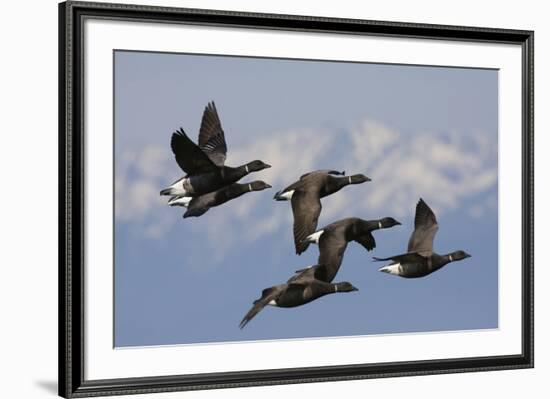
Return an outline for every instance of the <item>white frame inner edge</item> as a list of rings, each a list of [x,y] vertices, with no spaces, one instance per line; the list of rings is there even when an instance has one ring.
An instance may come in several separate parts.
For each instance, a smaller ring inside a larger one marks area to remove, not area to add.
[[[521,46],[515,45],[318,33],[308,33],[288,31],[104,20],[89,18],[84,21],[85,121],[85,202],[86,206],[85,257],[85,379],[98,379],[338,365],[521,354],[521,244],[521,147],[522,73]],[[499,328],[493,330],[375,335],[363,336],[184,345],[113,349],[113,160],[113,53],[114,49],[326,60],[339,60],[386,63],[494,68],[499,70],[499,178],[499,211],[499,235]]]

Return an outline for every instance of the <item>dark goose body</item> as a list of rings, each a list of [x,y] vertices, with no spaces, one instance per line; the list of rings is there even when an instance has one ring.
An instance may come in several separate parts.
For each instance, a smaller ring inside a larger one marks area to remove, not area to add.
[[[181,128],[172,134],[171,147],[180,168],[187,174],[159,193],[162,195],[194,197],[217,190],[238,180],[251,172],[258,171],[271,166],[257,160],[238,167],[225,166],[227,147],[224,134],[214,102],[210,102],[205,108],[200,126],[198,145],[193,142]]]
[[[267,305],[288,308],[301,306],[328,294],[357,291],[357,288],[348,282],[344,282],[333,284],[318,280],[305,274],[301,276],[293,276],[287,283],[274,286],[263,290],[260,298],[255,300],[252,307],[242,320],[239,325],[241,329],[258,313]]]
[[[372,233],[375,230],[391,227],[402,224],[391,217],[387,217],[379,220],[365,220],[358,218],[348,218],[340,220],[328,225],[307,237],[306,241],[318,244],[320,254],[317,262],[319,266],[315,269],[315,273],[314,277],[326,282],[331,282],[335,277],[342,263],[345,251],[349,242],[354,241],[360,244],[369,252],[376,247],[376,243]],[[310,269],[307,273],[313,273]]]
[[[254,182],[239,184],[240,183],[235,183],[212,192],[196,197],[182,197],[178,196],[171,199],[168,204],[172,206],[186,206],[188,209],[183,216],[185,218],[193,216],[197,217],[207,212],[210,208],[215,207],[253,191],[261,191],[271,187],[270,185],[262,181],[252,181]]]
[[[377,261],[392,261],[389,265],[378,269],[383,272],[407,278],[414,278],[423,277],[432,273],[440,269],[448,263],[458,261],[472,256],[461,250],[455,251],[449,254],[441,255],[433,252],[433,241],[438,228],[438,224],[435,215],[423,199],[420,199],[416,207],[414,230],[410,237],[406,253],[385,258],[373,258]]]
[[[380,269],[382,271],[391,274],[397,275],[406,278],[414,278],[423,277],[432,273],[440,269],[447,264],[451,262],[464,259],[471,256],[462,251],[457,251],[445,255],[441,255],[434,253],[428,257],[423,256],[415,253],[400,255],[393,257],[381,259],[377,257],[377,260],[392,260],[391,264]]]
[[[361,174],[349,176],[343,176],[344,172],[340,172],[332,170],[320,170],[301,175],[300,180],[278,192],[273,199],[280,200],[290,200],[291,202],[294,219],[294,224],[293,228],[296,253],[300,254],[308,249],[309,243],[305,241],[305,238],[314,232],[317,227],[318,220],[322,207],[320,199],[329,195],[337,192],[349,184],[359,184],[372,180]]]

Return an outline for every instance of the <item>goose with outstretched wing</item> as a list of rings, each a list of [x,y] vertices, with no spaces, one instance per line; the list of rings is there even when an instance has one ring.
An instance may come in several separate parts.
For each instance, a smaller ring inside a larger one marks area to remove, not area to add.
[[[397,225],[401,225],[401,223],[391,217],[387,217],[375,220],[364,220],[356,217],[343,219],[332,223],[320,229],[306,238],[306,242],[318,244],[319,248],[318,267],[315,271],[315,277],[326,282],[331,282],[335,277],[342,263],[347,246],[349,242],[354,241],[361,245],[368,251],[373,250],[376,246],[376,242],[372,233],[376,230],[390,228]]]
[[[302,273],[291,277],[286,283],[264,289],[260,298],[254,301],[252,307],[247,313],[241,321],[239,325],[241,329],[265,307],[268,305],[285,308],[290,308],[300,306],[308,303],[326,295],[337,293],[345,293],[359,290],[348,282],[342,282],[333,284],[317,279],[310,273]],[[304,270],[315,270],[315,266]]]
[[[302,175],[299,180],[280,191],[275,194],[274,199],[279,201],[290,200],[291,202],[294,221],[293,226],[294,241],[296,253],[300,254],[307,250],[309,243],[305,239],[311,234],[315,232],[322,207],[320,199],[337,192],[347,185],[354,184],[359,184],[372,180],[366,176],[361,174],[345,176],[345,172],[341,172],[333,170],[318,170]]]
[[[236,182],[249,173],[262,170],[271,166],[262,161],[256,160],[237,167],[230,167],[225,165],[227,154],[227,146],[224,134],[215,104],[211,102],[205,108],[200,126],[198,144],[194,143],[181,128],[172,134],[170,145],[177,163],[186,175],[173,183],[168,188],[161,190],[160,195],[172,196],[172,200],[178,197],[195,197],[218,190],[223,187]]]
[[[438,224],[434,213],[422,198],[417,202],[414,226],[414,230],[410,237],[406,253],[385,258],[373,258],[377,261],[391,261],[390,264],[379,269],[382,272],[408,278],[413,278],[422,277],[432,273],[440,269],[448,263],[458,261],[472,256],[461,250],[443,255],[439,255],[433,251],[433,243],[435,235],[438,229]]]

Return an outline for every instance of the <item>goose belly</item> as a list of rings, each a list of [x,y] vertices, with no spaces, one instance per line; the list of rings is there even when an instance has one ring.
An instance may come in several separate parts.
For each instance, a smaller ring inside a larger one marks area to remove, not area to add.
[[[434,270],[430,270],[427,264],[417,263],[405,263],[403,264],[397,263],[383,267],[378,271],[380,271],[406,278],[417,278],[425,276],[431,273]]]
[[[307,289],[305,290],[291,290],[286,292],[278,298],[276,302],[276,306],[281,307],[289,308],[299,306],[307,303],[313,300],[312,296],[307,294]]]

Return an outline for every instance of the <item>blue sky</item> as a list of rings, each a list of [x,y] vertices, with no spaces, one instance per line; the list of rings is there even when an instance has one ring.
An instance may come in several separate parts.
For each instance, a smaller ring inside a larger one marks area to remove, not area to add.
[[[116,51],[115,56],[115,346],[153,345],[493,328],[498,327],[497,102],[499,73],[494,70],[247,58]],[[299,257],[293,253],[291,204],[272,201],[273,194],[308,171],[328,168],[366,174],[374,181],[350,187],[324,199],[319,227],[350,215],[372,220],[391,215],[404,225],[374,233],[378,248],[370,252],[351,242],[336,281],[351,281],[360,291],[327,296],[304,306],[291,309],[266,308],[241,331],[237,325],[264,288],[286,281],[295,270],[315,264],[319,252],[314,245]],[[266,180],[274,189],[252,193],[213,209],[199,218],[182,219],[183,208],[170,208],[157,192],[182,175],[169,148],[171,132],[181,127],[196,141],[203,109],[210,100],[215,100],[228,143],[227,164],[234,166],[260,158],[274,167],[245,177],[243,181]],[[421,196],[436,213],[440,227],[433,246],[440,254],[463,248],[474,257],[451,264],[424,279],[404,279],[378,272],[379,263],[372,263],[372,256],[387,256],[404,252],[412,229],[415,204]]]

